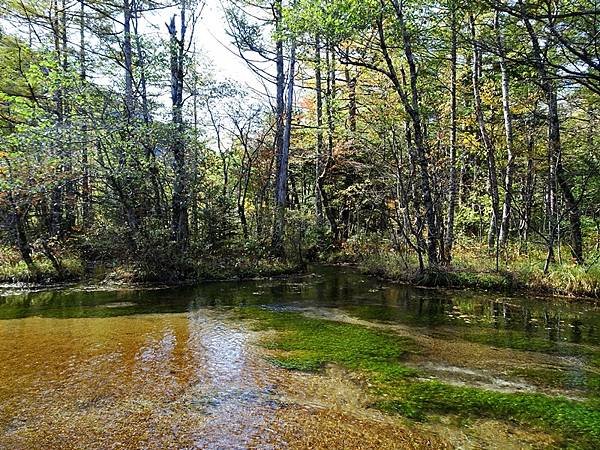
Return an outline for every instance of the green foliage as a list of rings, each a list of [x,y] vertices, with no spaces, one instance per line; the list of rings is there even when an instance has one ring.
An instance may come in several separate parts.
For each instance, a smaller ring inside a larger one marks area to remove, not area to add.
[[[214,198],[208,198],[200,213],[201,229],[198,246],[204,247],[204,251],[208,253],[220,253],[225,249],[232,246],[235,237],[239,230],[238,224],[234,212],[234,208],[230,199],[217,194]]]
[[[306,259],[313,260],[320,249],[323,241],[323,230],[318,229],[311,210],[305,208],[300,210],[295,210],[289,211],[286,218],[285,251],[287,258],[300,264],[305,263]]]
[[[316,0],[297,0],[293,6],[284,9],[284,19],[286,27],[293,33],[298,34],[304,32],[317,33],[335,40],[341,40],[370,25],[379,12],[380,4],[375,0],[336,0],[326,3]]]
[[[372,255],[373,267],[377,266],[377,261],[388,261],[388,257],[396,262],[398,262],[392,253],[383,256],[380,252],[381,248],[386,246],[386,243],[379,234],[358,234],[348,239],[340,248],[333,252],[329,252],[324,259],[330,263],[361,263],[366,260],[365,255]],[[397,266],[390,262],[389,267],[393,266],[401,270],[401,265]]]
[[[384,245],[377,247],[358,251],[349,246],[347,254],[338,254],[338,261],[356,262],[364,272],[395,281],[419,284],[417,285],[462,288],[467,287],[500,291],[530,290],[534,292],[563,295],[599,297],[600,267],[597,261],[588,266],[580,266],[570,263],[552,266],[547,274],[543,274],[543,259],[536,249],[530,249],[530,255],[519,255],[517,250],[511,248],[499,255],[499,263],[501,270],[495,271],[495,257],[486,249],[477,244],[463,245],[455,249],[455,257],[451,267],[439,267],[434,270],[419,271],[414,253],[399,252]],[[506,254],[510,254],[510,259],[506,259]]]
[[[57,273],[51,262],[47,258],[40,254],[36,254],[33,259],[35,268],[32,272],[27,266],[12,249],[0,247],[0,253],[4,253],[0,260],[0,282],[7,283],[40,283],[62,281],[70,281],[80,279],[84,274],[84,264],[82,260],[73,255],[59,255],[62,270],[61,274]]]
[[[430,285],[506,290],[526,287],[547,293],[599,296],[600,265],[595,265],[600,226],[597,137],[599,101],[585,64],[561,39],[548,39],[544,18],[537,17],[532,28],[544,45],[551,68],[566,64],[582,72],[565,79],[557,72],[554,86],[560,99],[562,164],[580,211],[587,265],[571,265],[567,243],[574,234],[565,202],[559,199],[560,256],[547,274],[543,272],[548,225],[545,185],[548,169],[547,122],[539,119],[548,108],[535,63],[530,33],[513,15],[500,11],[496,25],[493,5],[472,3],[391,2],[348,0],[280,2],[282,21],[273,3],[239,1],[227,5],[227,18],[239,50],[266,71],[277,42],[282,44],[286,66],[292,39],[297,43],[298,65],[306,87],[293,106],[285,237],[285,261],[270,261],[278,121],[267,98],[258,99],[234,82],[217,80],[204,59],[185,54],[183,124],[173,123],[173,109],[159,100],[172,89],[169,82],[170,47],[160,40],[131,31],[133,92],[124,92],[124,33],[113,33],[111,19],[121,9],[111,4],[84,7],[83,23],[74,19],[76,4],[65,5],[66,11],[52,10],[58,5],[8,2],[2,16],[15,25],[0,36],[0,214],[0,243],[19,249],[15,218],[20,218],[23,238],[31,245],[53,238],[56,252],[74,254],[87,266],[107,265],[133,279],[172,281],[268,272],[270,266],[277,272],[315,260],[358,263],[369,272],[395,280]],[[439,238],[444,236],[449,212],[452,68],[448,56],[454,28],[456,33],[457,158],[454,169],[459,173],[460,196],[454,222],[454,252],[451,265],[422,272],[414,246],[419,245],[424,256],[428,233],[424,215],[422,175],[426,175],[417,154],[413,108],[420,115]],[[515,162],[511,232],[497,271],[495,255],[482,247],[491,214],[490,175],[501,183],[507,162],[497,37],[505,39]],[[484,121],[493,144],[497,173],[491,175],[473,106],[472,66],[473,42],[464,32],[471,12],[483,56],[480,78]],[[555,24],[576,47],[592,35],[585,15],[569,14],[588,3],[556,4],[556,11],[570,12]],[[183,187],[187,222],[185,243],[175,243],[173,216],[176,186]],[[317,177],[322,175],[323,218],[316,222]],[[76,32],[83,24],[83,49],[60,34]],[[181,172],[176,170],[175,142],[183,143]],[[524,238],[522,219],[529,207],[527,242],[516,241]],[[135,21],[152,19],[146,11],[136,11]],[[65,14],[66,31],[54,25]],[[528,257],[513,257],[529,244]],[[525,193],[532,188],[529,206]],[[411,108],[405,100],[417,99]],[[317,142],[321,160],[317,165]]]

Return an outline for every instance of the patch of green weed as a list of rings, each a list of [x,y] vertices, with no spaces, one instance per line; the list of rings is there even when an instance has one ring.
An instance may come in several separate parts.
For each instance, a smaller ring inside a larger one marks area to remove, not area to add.
[[[310,318],[295,312],[285,312],[256,308],[238,309],[239,318],[253,319],[257,330],[275,330],[279,332],[268,336],[262,345],[280,352],[271,362],[288,369],[314,371],[329,363],[338,364],[348,369],[360,371],[368,378],[372,393],[377,399],[373,406],[388,412],[397,413],[413,419],[425,419],[427,413],[447,413],[458,414],[464,417],[490,417],[538,427],[553,433],[559,432],[569,444],[575,444],[583,448],[592,448],[600,437],[600,411],[596,401],[580,402],[540,394],[522,393],[504,393],[468,387],[453,386],[436,381],[424,381],[415,377],[416,371],[402,364],[403,357],[409,352],[419,351],[412,340],[391,333],[362,326],[322,319]]]

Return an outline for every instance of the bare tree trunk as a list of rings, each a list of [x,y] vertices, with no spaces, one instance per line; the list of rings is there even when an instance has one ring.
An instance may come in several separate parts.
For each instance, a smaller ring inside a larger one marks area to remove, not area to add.
[[[315,72],[316,108],[317,130],[316,140],[315,185],[315,193],[317,228],[321,229],[323,225],[323,204],[321,191],[321,187],[319,183],[319,179],[322,169],[322,159],[324,142],[323,137],[323,100],[322,85],[320,37],[318,33],[315,37]]]
[[[507,161],[504,184],[505,191],[499,237],[499,244],[501,247],[505,246],[509,235],[513,192],[512,191],[514,166],[515,160],[513,149],[513,133],[512,116],[510,108],[510,102],[509,81],[506,64],[504,38],[500,22],[500,12],[496,10],[495,19],[495,26],[497,37],[497,44],[500,57],[501,84],[502,86],[502,101],[506,144],[507,156]]]
[[[51,237],[58,236],[62,233],[63,204],[64,198],[64,187],[61,181],[59,185],[54,186],[51,192],[50,199],[51,203],[50,208],[50,215],[48,223],[48,232]],[[60,172],[64,171],[64,152],[65,154],[63,139],[64,105],[64,93],[62,87],[59,87],[54,94],[54,99],[56,111],[57,142],[58,152],[58,156],[60,160],[59,169]],[[61,55],[61,37],[60,28],[59,9],[57,0],[52,0],[50,8],[51,24],[53,33],[56,62],[58,66],[62,66]]]
[[[124,69],[125,69],[125,112],[128,122],[133,117],[134,113],[133,75],[132,58],[131,24],[132,16],[132,12],[130,0],[123,0],[123,14],[124,18],[123,27],[124,34],[123,39]]]
[[[61,263],[52,250],[46,238],[43,238],[40,240],[41,244],[43,253],[50,262],[60,278],[62,278],[63,274],[63,268]]]
[[[82,171],[83,169],[81,190],[82,192],[82,229],[87,230],[92,226],[93,220],[92,197],[92,192],[90,176],[89,149],[89,142],[87,134],[88,130],[87,121],[84,115],[82,127]],[[87,70],[85,30],[86,25],[85,16],[85,0],[80,0],[80,52],[79,56],[80,64],[80,76],[82,83],[86,84]]]
[[[198,166],[199,161],[198,148],[194,144],[193,148],[192,159],[192,177],[191,181],[190,204],[191,211],[190,226],[190,233],[192,237],[196,236],[198,231],[198,190],[199,178],[198,173],[199,169]],[[198,138],[198,78],[196,73],[194,71],[193,80],[193,92],[192,96],[193,102],[193,123],[194,137]]]
[[[524,15],[523,20],[531,39],[533,54],[534,65],[537,70],[548,108],[548,160],[549,171],[548,182],[548,197],[547,206],[550,225],[547,241],[548,252],[543,272],[549,271],[549,266],[554,260],[554,245],[558,228],[556,191],[558,185],[562,191],[569,214],[572,238],[572,249],[573,255],[578,264],[583,264],[583,254],[580,213],[578,204],[573,195],[571,185],[564,170],[562,163],[562,152],[560,136],[560,121],[558,111],[557,89],[547,66],[544,60],[544,56],[539,39],[528,17]]]
[[[275,149],[275,164],[276,170],[274,192],[274,217],[272,233],[271,252],[277,256],[283,256],[283,228],[280,228],[280,221],[279,216],[280,212],[279,197],[280,199],[279,190],[280,182],[279,177],[281,173],[282,162],[282,158],[284,151],[285,117],[285,73],[282,36],[278,36],[276,42],[276,54],[275,58],[276,68],[276,122]],[[282,25],[282,0],[276,0],[273,8],[276,32],[279,32]],[[285,176],[287,177],[287,168]]]
[[[480,86],[479,75],[481,68],[481,50],[476,35],[475,20],[471,13],[470,20],[471,35],[473,42],[473,56],[472,79],[475,109],[475,113],[481,136],[487,154],[488,172],[488,180],[492,205],[492,210],[488,235],[488,245],[491,250],[495,245],[498,231],[499,205],[499,198],[494,145],[487,131],[484,117],[480,92]]]
[[[356,74],[351,74],[348,64],[346,64],[345,69],[345,74],[346,82],[348,90],[348,113],[349,129],[352,134],[351,138],[353,139],[355,134],[357,130],[357,116],[358,112],[357,103],[356,92],[357,82],[357,78]]]
[[[72,172],[73,158],[70,142],[71,142],[69,109],[66,104],[68,99],[63,94],[63,128],[67,131],[63,136],[63,151],[64,193],[64,201],[65,205],[63,223],[63,232],[72,231],[75,225],[76,220],[77,198],[77,192]],[[68,71],[68,57],[67,22],[68,8],[66,0],[61,0],[60,25],[62,64],[63,75],[66,76]]]
[[[242,226],[243,235],[246,240],[249,238],[249,230],[246,212],[246,201],[252,166],[252,162],[250,153],[248,150],[248,139],[247,136],[242,144],[244,148],[244,159],[247,160],[247,167],[245,167],[242,161],[242,178],[239,182],[237,201],[237,206],[240,222]]]
[[[402,34],[404,55],[409,68],[409,75],[410,97],[404,91],[400,83],[392,60],[387,49],[384,36],[382,19],[378,20],[378,26],[380,42],[390,74],[413,125],[413,137],[417,162],[420,169],[420,181],[427,226],[427,249],[428,263],[430,267],[436,267],[439,261],[438,252],[438,226],[431,186],[431,177],[429,172],[428,151],[420,109],[419,92],[417,82],[417,70],[409,34],[405,23],[402,3],[398,0],[392,0]]]
[[[324,186],[326,177],[334,162],[334,157],[333,153],[335,129],[334,114],[334,102],[336,94],[336,87],[335,82],[336,72],[334,55],[328,40],[326,47],[326,54],[325,52],[327,70],[326,91],[327,136],[327,151],[326,160],[321,172],[318,176],[318,183],[324,210],[334,239],[337,243],[339,236],[339,230],[333,208],[328,194]]]
[[[293,114],[293,103],[295,75],[296,53],[296,43],[293,39],[291,46],[289,68],[286,111],[282,150],[278,163],[277,174],[276,199],[276,204],[273,247],[274,253],[278,256],[284,256],[284,247],[285,217],[287,205],[288,185],[288,171],[289,155],[291,136],[291,125]]]
[[[240,165],[240,170],[241,174],[237,184],[236,202],[238,215],[242,228],[243,236],[246,241],[249,237],[248,226],[246,215],[245,205],[249,174],[249,170],[246,166],[250,164],[250,161],[246,162],[250,158],[248,148],[248,143],[247,136],[244,136],[243,130],[240,127],[239,131],[240,135],[240,142],[244,150],[244,151]]]
[[[142,45],[140,38],[139,27],[139,4],[134,2],[132,10],[134,37],[136,49],[137,63],[136,65],[139,70],[139,94],[141,102],[143,123],[147,126],[151,123],[152,119],[150,112],[147,89],[146,60]],[[163,205],[162,200],[164,193],[159,180],[159,171],[156,160],[156,155],[154,146],[145,139],[142,143],[145,149],[147,164],[148,162],[148,170],[153,192],[153,203],[152,207],[156,216],[163,217]]]
[[[455,0],[450,0],[451,16],[451,100],[450,123],[450,173],[449,200],[445,241],[445,251],[446,263],[450,263],[452,256],[452,251],[454,240],[454,233],[455,211],[458,200],[458,189],[456,161],[457,145],[457,31],[456,4]]]
[[[170,36],[170,52],[172,116],[172,120],[175,130],[171,146],[174,159],[174,176],[172,200],[172,231],[173,239],[183,250],[187,247],[189,236],[188,211],[188,196],[186,178],[184,127],[182,111],[183,105],[184,73],[185,44],[186,34],[186,20],[185,15],[186,9],[185,0],[182,0],[180,14],[181,18],[180,27],[180,34],[178,38],[174,15],[171,20],[168,29]]]
[[[521,251],[527,251],[531,218],[535,188],[534,159],[534,142],[533,131],[528,131],[527,142],[527,170],[522,189],[523,211],[520,225]]]
[[[561,154],[559,152],[559,156],[557,159],[557,180],[563,194],[568,212],[571,230],[571,239],[572,243],[571,248],[572,256],[578,264],[584,264],[583,249],[583,243],[581,225],[581,214],[579,208],[578,202],[575,198],[572,191],[572,187],[567,174],[562,164]]]
[[[31,248],[29,244],[28,239],[23,222],[23,218],[19,213],[15,213],[14,216],[15,224],[15,228],[19,251],[28,268],[30,272],[36,272],[36,267],[33,261],[32,256]]]
[[[355,145],[354,141],[356,137],[357,125],[357,113],[356,92],[357,78],[356,74],[351,74],[349,65],[346,63],[344,69],[345,80],[348,94],[348,126],[350,133],[348,137],[348,149],[353,154],[355,150]],[[346,241],[350,236],[351,221],[353,206],[352,198],[345,194],[343,200],[340,216],[340,221],[342,229],[341,238]],[[356,173],[353,166],[349,165],[345,171],[343,190],[347,193],[356,180]]]
[[[27,235],[23,215],[14,200],[13,194],[9,190],[9,198],[13,208],[14,228],[18,247],[22,258],[26,264],[28,269],[31,273],[35,273],[37,269],[33,261],[31,247]]]
[[[414,206],[416,227],[409,226],[416,239],[416,249],[419,262],[419,270],[424,271],[424,262],[423,253],[426,248],[425,240],[423,235],[424,223],[422,216],[422,209],[421,200],[422,196],[418,192],[418,183],[410,183],[410,187],[411,199]],[[417,170],[417,164],[416,157],[409,120],[407,119],[405,123],[405,137],[408,151],[409,161],[409,169],[410,179],[413,180],[418,177]],[[408,206],[405,212],[405,219],[407,226],[412,223]]]
[[[87,125],[85,117],[82,126],[82,164],[83,168],[82,187],[83,207],[82,220],[84,229],[88,229],[91,223],[91,207],[89,161],[88,152]],[[86,82],[87,71],[85,31],[85,0],[80,0],[80,51],[79,55],[80,71],[80,78],[83,84]]]
[[[144,52],[143,50],[138,27],[139,17],[138,5],[134,4],[135,6],[133,10],[133,22],[134,34],[136,49],[137,63],[136,65],[139,69],[139,91],[142,109],[142,116],[145,124],[149,124],[151,120],[149,109],[147,89],[146,72],[146,65]]]

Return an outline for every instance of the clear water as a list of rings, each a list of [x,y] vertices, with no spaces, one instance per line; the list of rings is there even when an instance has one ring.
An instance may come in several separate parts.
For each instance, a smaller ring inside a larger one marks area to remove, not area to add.
[[[488,421],[469,427],[446,424],[438,426],[411,424],[369,409],[365,393],[349,374],[333,368],[320,375],[289,372],[269,365],[256,342],[256,333],[227,316],[229,308],[260,305],[276,311],[298,310],[310,315],[389,329],[413,337],[424,350],[406,362],[445,382],[511,392],[531,391],[582,399],[600,396],[600,308],[594,304],[563,300],[506,296],[490,293],[417,289],[379,281],[347,268],[319,267],[309,276],[278,280],[204,283],[194,287],[109,290],[71,288],[22,294],[5,292],[0,301],[0,448],[395,448],[421,448],[429,442],[436,446],[485,446],[488,441],[504,447],[538,446],[546,442],[534,432],[523,433],[507,424]]]

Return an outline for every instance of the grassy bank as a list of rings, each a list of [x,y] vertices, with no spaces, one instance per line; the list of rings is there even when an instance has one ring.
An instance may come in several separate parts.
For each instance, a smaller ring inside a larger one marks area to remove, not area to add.
[[[328,257],[328,262],[339,263],[350,262],[366,273],[393,281],[432,287],[473,288],[500,291],[528,291],[534,293],[566,296],[600,298],[600,255],[589,255],[587,264],[580,266],[573,263],[569,257],[565,257],[551,265],[548,273],[543,273],[545,254],[542,248],[531,248],[526,255],[520,253],[517,248],[510,247],[499,255],[497,269],[495,255],[490,255],[487,248],[481,245],[456,245],[451,265],[433,270],[420,271],[417,259],[414,254],[401,254],[382,244],[368,245],[350,242],[345,248]],[[568,255],[568,249],[562,249],[562,255]]]
[[[34,283],[38,284],[71,281],[82,279],[85,274],[85,264],[79,257],[73,254],[64,254],[60,256],[61,274],[57,271],[49,259],[41,254],[35,254],[33,258],[34,265],[33,270],[29,268],[25,262],[20,257],[17,252],[8,247],[0,247],[0,283]]]
[[[530,393],[504,393],[468,387],[453,386],[437,381],[426,381],[419,377],[419,372],[402,364],[404,359],[409,352],[419,352],[417,345],[410,339],[387,332],[356,325],[306,317],[298,313],[278,312],[256,308],[245,308],[237,312],[238,318],[251,319],[257,330],[276,330],[275,334],[269,333],[261,344],[275,353],[271,360],[275,364],[290,370],[317,371],[329,364],[339,365],[358,374],[374,398],[372,406],[389,413],[399,414],[415,420],[427,420],[429,414],[455,414],[465,417],[486,417],[514,422],[539,429],[554,435],[564,444],[577,448],[594,448],[600,437],[600,411],[597,401],[577,402],[562,398]]]
[[[172,284],[189,283],[210,280],[246,279],[287,275],[302,272],[305,268],[303,264],[276,259],[243,255],[229,255],[216,258],[204,258],[180,260],[166,258],[162,261],[150,259],[133,260],[129,258],[123,261],[113,260],[87,261],[75,252],[56,254],[61,266],[60,273],[43,254],[34,254],[34,269],[30,269],[14,250],[7,248],[0,248],[0,283],[11,284],[49,284],[72,281],[78,281],[126,283],[152,283],[156,282]]]
[[[498,255],[498,268],[495,255],[491,255],[485,246],[470,243],[456,244],[451,265],[421,272],[414,252],[404,253],[395,251],[380,241],[352,239],[334,252],[325,252],[320,259],[332,263],[352,263],[366,273],[393,281],[432,287],[471,288],[512,292],[525,291],[547,295],[600,298],[600,255],[589,254],[587,264],[578,266],[565,256],[551,265],[548,273],[543,273],[545,250],[532,246],[526,255],[511,247]],[[115,253],[93,251],[92,256],[81,250],[64,251],[56,255],[62,267],[60,274],[47,258],[39,252],[34,254],[35,270],[28,268],[15,250],[7,247],[0,248],[0,283],[48,283],[83,280],[125,282],[191,283],[204,280],[244,279],[292,274],[304,270],[304,264],[272,258],[264,248],[257,246],[248,248],[239,246],[229,251],[208,254],[193,248],[184,259],[168,247],[154,248],[143,253],[121,257]],[[566,247],[560,254],[569,255]]]

